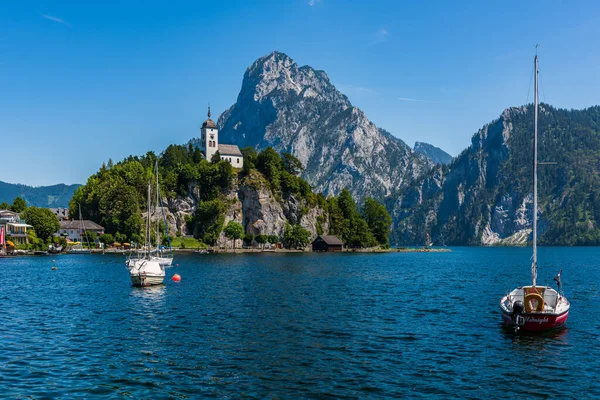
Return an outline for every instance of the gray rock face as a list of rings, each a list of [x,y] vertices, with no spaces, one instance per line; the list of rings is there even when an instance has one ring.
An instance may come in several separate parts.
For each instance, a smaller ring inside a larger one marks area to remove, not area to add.
[[[322,208],[309,206],[304,199],[299,199],[294,196],[288,196],[278,199],[257,172],[253,172],[252,178],[235,182],[230,190],[225,195],[225,200],[229,205],[225,215],[224,225],[233,220],[242,224],[246,233],[283,236],[286,223],[300,224],[304,228],[311,232],[311,240],[317,237],[317,223],[320,219],[320,225],[324,232],[328,233],[327,214]],[[177,231],[182,235],[191,235],[195,233],[188,231],[186,219],[190,219],[198,208],[199,189],[193,182],[188,188],[189,195],[184,198],[164,199],[164,203],[168,205],[164,210],[170,232],[173,236]],[[216,245],[223,248],[233,248],[233,242],[225,237],[224,233],[221,233]],[[162,221],[162,213],[158,207],[151,217],[153,221],[157,219]],[[239,248],[243,245],[243,240],[237,240],[235,246]]]
[[[441,149],[430,144],[422,142],[415,142],[414,151],[418,152],[426,157],[436,164],[440,164],[444,165],[452,163],[453,157]]]
[[[522,244],[527,241],[531,230],[533,212],[531,188],[507,179],[514,129],[513,122],[516,117],[528,112],[526,107],[506,109],[498,119],[480,129],[472,138],[471,146],[460,154],[448,168],[436,168],[414,182],[408,191],[404,191],[395,198],[388,200],[388,207],[392,209],[395,222],[395,238],[398,243],[421,243],[424,239],[423,235],[429,231],[435,244]],[[541,215],[540,231],[543,232],[544,221]],[[520,135],[529,134],[521,130]]]
[[[222,142],[237,143],[240,147],[251,146],[261,150],[269,146],[280,152],[289,152],[298,158],[305,168],[303,176],[317,191],[326,194],[337,194],[346,187],[359,200],[367,196],[383,198],[428,169],[433,164],[428,159],[412,150],[402,141],[374,125],[361,110],[353,106],[348,99],[333,86],[325,73],[306,66],[300,67],[284,53],[274,52],[255,61],[246,71],[236,103],[219,117],[218,124],[221,129],[220,135]]]

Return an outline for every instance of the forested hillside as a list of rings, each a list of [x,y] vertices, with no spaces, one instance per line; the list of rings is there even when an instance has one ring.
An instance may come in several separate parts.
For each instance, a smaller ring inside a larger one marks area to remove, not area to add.
[[[370,198],[360,210],[348,190],[342,191],[339,196],[326,199],[323,195],[314,193],[308,183],[300,177],[302,166],[299,160],[287,153],[279,154],[270,147],[259,153],[250,148],[244,149],[244,169],[234,170],[229,163],[217,157],[208,162],[197,147],[171,145],[159,156],[150,152],[141,157],[131,156],[118,163],[105,165],[75,192],[70,206],[73,213],[81,203],[83,216],[104,226],[107,232],[120,242],[127,241],[142,242],[148,183],[154,181],[154,164],[158,160],[160,185],[167,224],[160,227],[164,235],[168,229],[172,238],[191,234],[205,244],[227,246],[236,240],[252,243],[255,238],[258,242],[269,236],[271,242],[281,242],[288,247],[303,248],[318,234],[326,233],[339,235],[347,244],[354,246],[388,246],[391,218],[383,205]],[[228,233],[229,224],[241,224],[244,236],[231,238]],[[153,210],[150,219],[162,218],[162,210]]]

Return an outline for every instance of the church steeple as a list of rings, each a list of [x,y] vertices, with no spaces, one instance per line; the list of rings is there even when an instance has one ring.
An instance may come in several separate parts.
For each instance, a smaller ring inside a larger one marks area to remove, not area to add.
[[[211,118],[210,102],[208,105],[207,117],[208,116],[207,120],[202,124],[201,133],[201,147],[205,154],[206,160],[211,160],[212,156],[217,152],[219,147],[218,134],[218,130],[215,122]]]

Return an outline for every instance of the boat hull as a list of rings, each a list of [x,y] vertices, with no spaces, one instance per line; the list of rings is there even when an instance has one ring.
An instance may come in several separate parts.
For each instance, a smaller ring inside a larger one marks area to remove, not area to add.
[[[146,259],[139,259],[137,260],[130,260],[128,263],[131,281],[133,286],[148,286],[159,285],[163,283],[165,276],[165,268],[155,261]]]
[[[165,276],[163,275],[152,275],[142,273],[138,274],[130,274],[131,281],[133,286],[143,287],[163,284]]]
[[[520,331],[533,332],[541,332],[553,330],[563,327],[567,320],[569,312],[568,310],[560,314],[544,313],[524,313],[521,315],[524,320],[524,324],[518,326]],[[504,326],[515,327],[516,325],[512,313],[508,313],[502,309],[502,317]]]

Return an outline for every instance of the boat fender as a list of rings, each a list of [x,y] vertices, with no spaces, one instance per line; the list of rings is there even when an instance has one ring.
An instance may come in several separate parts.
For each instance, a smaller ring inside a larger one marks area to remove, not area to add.
[[[544,306],[544,300],[542,296],[538,293],[534,292],[535,293],[530,293],[526,295],[524,299],[525,301],[525,310],[528,314],[529,313],[533,311],[532,304],[531,304],[533,300],[537,300],[537,305],[535,311],[539,312],[543,310]]]

